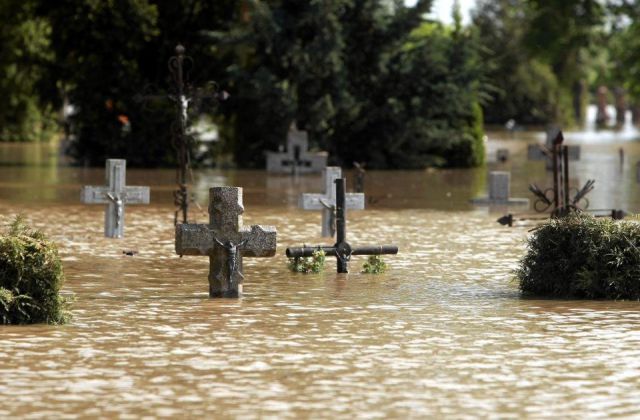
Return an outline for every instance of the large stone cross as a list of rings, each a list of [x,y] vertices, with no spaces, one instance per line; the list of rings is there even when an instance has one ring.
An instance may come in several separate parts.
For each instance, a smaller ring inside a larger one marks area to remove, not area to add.
[[[335,218],[336,196],[335,180],[341,178],[341,167],[326,167],[323,173],[323,179],[325,187],[323,194],[311,193],[301,194],[299,202],[299,207],[307,210],[322,210],[322,228],[321,232],[323,237],[333,237],[335,233]],[[363,193],[346,193],[345,196],[346,209],[362,210],[365,206],[365,198]]]
[[[276,254],[276,227],[268,226],[254,225],[244,228],[242,215],[244,211],[242,199],[242,188],[236,187],[215,187],[210,189],[209,210],[210,219],[209,224],[177,224],[175,232],[175,250],[178,255],[208,255],[210,260],[209,279],[209,293],[211,297],[238,297],[242,295],[243,287],[243,257],[270,257]]]
[[[106,204],[104,233],[106,237],[110,237],[119,238],[123,236],[124,226],[124,222],[125,204],[149,204],[150,200],[150,196],[149,187],[143,186],[126,186],[126,160],[122,159],[107,159],[106,164],[106,178],[107,186],[83,186],[81,193],[81,201],[86,204]]]

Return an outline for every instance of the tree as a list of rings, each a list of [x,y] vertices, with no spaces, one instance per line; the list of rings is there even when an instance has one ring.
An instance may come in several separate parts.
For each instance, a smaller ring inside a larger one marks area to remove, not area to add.
[[[45,139],[52,134],[55,124],[53,109],[42,101],[36,92],[39,88],[45,75],[46,64],[50,62],[52,55],[49,44],[51,29],[46,20],[35,15],[36,2],[31,0],[0,0],[0,36],[0,108],[0,141],[25,141]]]

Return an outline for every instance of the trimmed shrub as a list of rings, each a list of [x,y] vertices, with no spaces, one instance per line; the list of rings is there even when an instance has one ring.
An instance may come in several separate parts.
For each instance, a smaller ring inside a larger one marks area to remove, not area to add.
[[[616,221],[606,218],[598,218],[583,213],[552,220],[537,228],[527,242],[528,250],[515,273],[522,292],[539,296],[567,298],[614,299],[640,299],[640,223],[632,221]]]
[[[61,296],[59,292],[64,280],[62,266],[56,246],[45,237],[43,233],[29,228],[21,217],[17,217],[11,225],[5,235],[0,235],[0,324],[25,324],[38,323],[61,324],[66,322],[70,319],[69,306],[68,300]]]

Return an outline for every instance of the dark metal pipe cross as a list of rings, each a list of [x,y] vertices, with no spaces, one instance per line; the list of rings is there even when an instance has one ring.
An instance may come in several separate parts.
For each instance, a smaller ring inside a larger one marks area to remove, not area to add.
[[[308,246],[289,248],[286,249],[286,254],[288,258],[307,257],[312,256],[313,252],[319,249],[323,250],[326,255],[335,256],[337,260],[337,273],[348,273],[348,263],[352,255],[373,255],[394,254],[398,254],[398,247],[394,245],[371,246],[355,247],[353,249],[346,239],[346,182],[345,178],[340,178],[335,180],[336,187],[336,243],[332,246]]]

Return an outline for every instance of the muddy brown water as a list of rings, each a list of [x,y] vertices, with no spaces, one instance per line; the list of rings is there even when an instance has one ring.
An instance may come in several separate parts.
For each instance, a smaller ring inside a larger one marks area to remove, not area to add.
[[[523,252],[528,227],[502,228],[494,220],[505,211],[471,206],[467,200],[486,193],[486,168],[512,171],[512,196],[530,197],[526,190],[528,182],[552,183],[541,162],[526,162],[526,145],[539,134],[491,135],[489,157],[498,146],[511,149],[512,160],[470,170],[367,172],[368,210],[348,212],[348,238],[352,245],[394,243],[401,247],[399,255],[385,257],[391,268],[385,275],[359,274],[364,257],[353,257],[349,275],[336,275],[333,260],[320,276],[288,273],[283,250],[288,246],[331,242],[319,237],[320,214],[296,209],[297,194],[321,189],[320,176],[307,176],[294,180],[257,171],[196,170],[194,188],[198,201],[206,208],[207,187],[219,185],[244,186],[245,224],[271,224],[278,228],[278,253],[271,259],[245,259],[245,297],[237,301],[207,298],[207,258],[174,256],[172,191],[174,171],[128,169],[128,185],[151,185],[152,205],[127,207],[124,240],[103,238],[103,207],[78,204],[80,186],[103,184],[104,168],[83,169],[57,165],[56,150],[31,146],[0,145],[0,224],[7,224],[14,214],[21,213],[59,244],[67,280],[63,293],[74,296],[73,321],[65,326],[0,326],[0,418],[151,417],[284,418],[525,417],[640,416],[640,303],[632,302],[523,299],[511,274]],[[573,165],[572,183],[579,184],[596,177],[595,191],[590,195],[592,207],[617,207],[636,212],[640,203],[634,168],[640,152],[636,141],[615,140],[583,142],[583,159]],[[207,216],[195,207],[192,216],[201,223]],[[626,160],[620,168],[618,148],[624,147]],[[137,250],[133,257],[123,255],[122,250]]]

